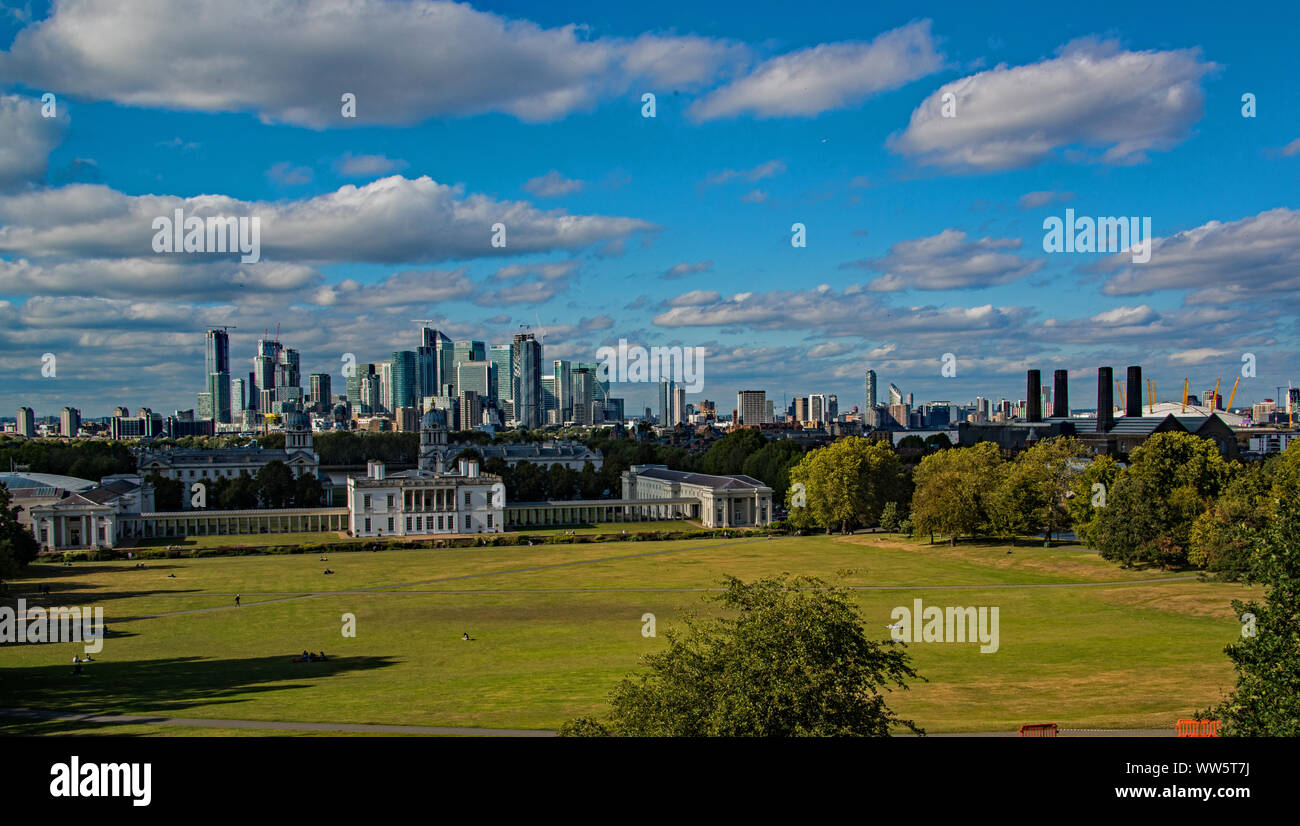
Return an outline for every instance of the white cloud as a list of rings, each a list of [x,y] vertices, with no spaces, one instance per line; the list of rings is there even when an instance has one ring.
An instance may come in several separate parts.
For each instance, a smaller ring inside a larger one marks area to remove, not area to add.
[[[746,75],[710,93],[693,104],[687,112],[692,118],[702,121],[748,114],[758,117],[812,117],[826,111],[852,106],[875,94],[898,87],[939,70],[944,65],[930,31],[930,21],[924,19],[884,33],[869,42],[848,42],[828,43],[771,58],[761,63]]]
[[[705,181],[705,185],[720,185],[736,179],[753,182],[778,175],[783,174],[787,168],[784,162],[778,159],[773,159],[748,169],[736,170],[728,168],[708,175]]]
[[[41,100],[12,95],[0,95],[0,191],[43,179],[48,165],[49,154],[61,141],[68,124],[65,108],[56,101],[57,117],[47,118],[42,116]]]
[[[840,268],[856,267],[885,273],[867,284],[867,290],[884,292],[908,289],[929,290],[943,290],[985,287],[1014,281],[1039,270],[1045,265],[1042,259],[1026,259],[1011,251],[1020,249],[1021,240],[986,238],[968,241],[964,231],[948,229],[934,236],[899,242],[891,246],[889,254],[881,258],[861,260],[844,264]]]
[[[675,265],[667,270],[661,277],[667,280],[673,280],[682,278],[691,275],[697,274],[711,270],[713,263],[712,259],[701,262],[693,263],[683,262]]]
[[[1199,82],[1216,64],[1201,61],[1198,49],[1134,52],[1121,50],[1116,43],[1085,39],[1067,44],[1056,58],[1018,67],[1001,66],[942,85],[914,110],[906,130],[890,138],[889,147],[926,165],[982,171],[1027,167],[1039,163],[1058,150],[1079,146],[1066,160],[1097,160],[1110,164],[1127,164],[1144,160],[1146,151],[1165,151],[1186,139],[1203,113],[1204,93]],[[955,117],[943,117],[944,95],[955,95]]]
[[[526,191],[538,197],[553,198],[581,191],[586,186],[584,181],[567,178],[554,169],[541,176],[530,179],[521,187]]]
[[[335,161],[334,167],[338,174],[345,177],[366,178],[372,178],[385,175],[402,170],[409,165],[404,161],[391,159],[383,155],[354,155],[346,153]]]
[[[252,111],[263,120],[318,128],[367,124],[409,124],[432,118],[500,111],[528,121],[549,121],[626,91],[633,82],[680,89],[711,81],[748,56],[744,45],[702,37],[647,34],[632,39],[594,36],[586,27],[574,24],[548,28],[527,20],[507,18],[452,2],[361,0],[228,0],[216,5],[200,0],[119,0],[113,3],[66,0],[57,4],[50,17],[19,31],[8,53],[0,53],[0,83],[19,83],[84,98],[139,106],[211,112]],[[356,94],[356,120],[341,118],[342,94]]]

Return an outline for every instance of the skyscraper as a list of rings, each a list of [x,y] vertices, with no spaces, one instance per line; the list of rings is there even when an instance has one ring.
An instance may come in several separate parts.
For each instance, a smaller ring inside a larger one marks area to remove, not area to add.
[[[491,394],[498,407],[505,408],[505,402],[512,401],[513,344],[496,344],[489,347],[489,361],[494,365],[495,383]]]
[[[316,410],[321,413],[329,413],[333,405],[331,380],[331,375],[327,373],[314,373],[309,376],[309,390],[312,402]]]
[[[672,394],[675,383],[670,379],[661,379],[659,390],[660,394],[659,417],[659,424],[662,426],[668,426],[672,424]]]
[[[451,370],[452,346],[451,341],[447,336],[432,328],[424,327],[421,330],[421,344],[417,349],[418,388],[417,394],[421,402],[424,397],[439,395],[442,390],[441,385],[450,381],[442,377]],[[446,367],[443,366],[443,355],[446,351]]]
[[[686,388],[679,384],[674,386],[673,391],[673,425],[685,423],[687,419],[686,404]]]
[[[739,391],[737,397],[737,410],[740,417],[740,423],[746,425],[753,425],[764,424],[767,408],[765,391]]]
[[[416,407],[419,402],[418,395],[419,389],[418,356],[416,351],[394,351],[390,364],[390,397],[388,410],[393,411],[401,407]]]
[[[221,329],[211,329],[206,332],[205,343],[205,392],[209,395],[212,420],[228,424],[231,420],[231,401],[229,347],[228,331]]]
[[[80,410],[72,407],[64,407],[61,413],[61,434],[67,436],[76,436],[80,429],[81,417]]]
[[[867,370],[865,377],[865,403],[863,415],[863,421],[865,426],[875,426],[877,422],[876,417],[876,407],[878,403],[877,384],[877,376],[875,370]]]
[[[888,388],[889,396],[889,406],[902,405],[904,402],[902,391],[894,384],[890,383]]]
[[[34,409],[25,406],[18,409],[16,421],[16,431],[18,435],[29,437],[34,437],[36,432],[34,418]]]
[[[539,427],[542,421],[541,372],[542,348],[531,333],[523,333],[514,335],[513,344],[512,397],[514,401],[514,418],[521,426],[530,429]]]
[[[480,404],[493,395],[493,363],[488,361],[464,361],[457,364],[457,386],[463,398],[467,392],[473,391]]]
[[[589,368],[575,368],[571,371],[572,391],[571,400],[572,408],[570,420],[579,425],[590,425],[595,423],[594,410],[596,395],[596,375]]]
[[[553,360],[553,375],[555,387],[557,416],[558,422],[562,423],[573,418],[573,414],[571,362],[563,360]]]

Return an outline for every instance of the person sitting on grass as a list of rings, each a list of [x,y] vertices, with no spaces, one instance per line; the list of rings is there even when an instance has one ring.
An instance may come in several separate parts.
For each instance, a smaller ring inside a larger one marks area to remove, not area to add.
[[[468,641],[471,639],[468,634],[467,632],[464,632],[462,638],[463,641]]]

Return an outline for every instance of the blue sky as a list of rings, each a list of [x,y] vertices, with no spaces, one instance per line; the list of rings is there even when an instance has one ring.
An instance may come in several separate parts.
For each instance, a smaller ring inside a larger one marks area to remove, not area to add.
[[[597,347],[617,342],[705,347],[704,397],[730,411],[738,389],[767,389],[770,398],[835,392],[843,411],[860,404],[866,368],[923,400],[1024,395],[1024,369],[1070,368],[1075,406],[1091,406],[1096,365],[1142,364],[1166,400],[1191,376],[1194,392],[1239,375],[1244,352],[1256,355],[1257,377],[1243,379],[1237,403],[1268,397],[1296,376],[1300,142],[1294,8],[1182,4],[1178,13],[1117,3],[1001,10],[956,3],[865,10],[862,4],[659,3],[633,9],[610,3],[219,3],[19,4],[4,0],[0,23],[0,175],[0,410],[30,404],[43,416],[71,403],[93,417],[121,405],[188,409],[201,389],[204,327],[231,323],[234,364],[247,365],[265,328],[303,351],[303,372],[339,372],[342,353],[377,361],[418,342],[413,318],[434,318],[452,337],[504,341],[524,323],[546,328],[545,357],[593,361]],[[159,256],[150,247],[152,217],[176,208],[262,217],[263,261],[248,266],[222,255]],[[1043,220],[1072,208],[1079,216],[1150,216],[1155,240],[1151,262],[1132,265],[1128,255],[1043,253]],[[653,388],[624,386],[629,412],[655,402]],[[515,242],[492,249],[489,226],[501,218]],[[342,93],[357,94],[357,119],[340,117]],[[43,93],[56,94],[57,118],[40,117]],[[792,223],[806,225],[807,247],[790,246]],[[942,354],[957,356],[957,377],[940,375]],[[641,117],[643,93],[656,94],[656,118]],[[57,376],[41,376],[42,354],[58,356]],[[940,116],[943,92],[953,92],[956,117]],[[1256,96],[1256,118],[1242,117],[1244,93]]]

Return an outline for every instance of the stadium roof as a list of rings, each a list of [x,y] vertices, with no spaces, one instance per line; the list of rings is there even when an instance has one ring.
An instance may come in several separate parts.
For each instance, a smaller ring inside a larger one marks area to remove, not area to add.
[[[76,492],[87,490],[96,487],[98,483],[90,480],[55,474],[5,471],[0,473],[0,482],[6,485],[10,490],[47,488],[52,490],[62,490]]]

